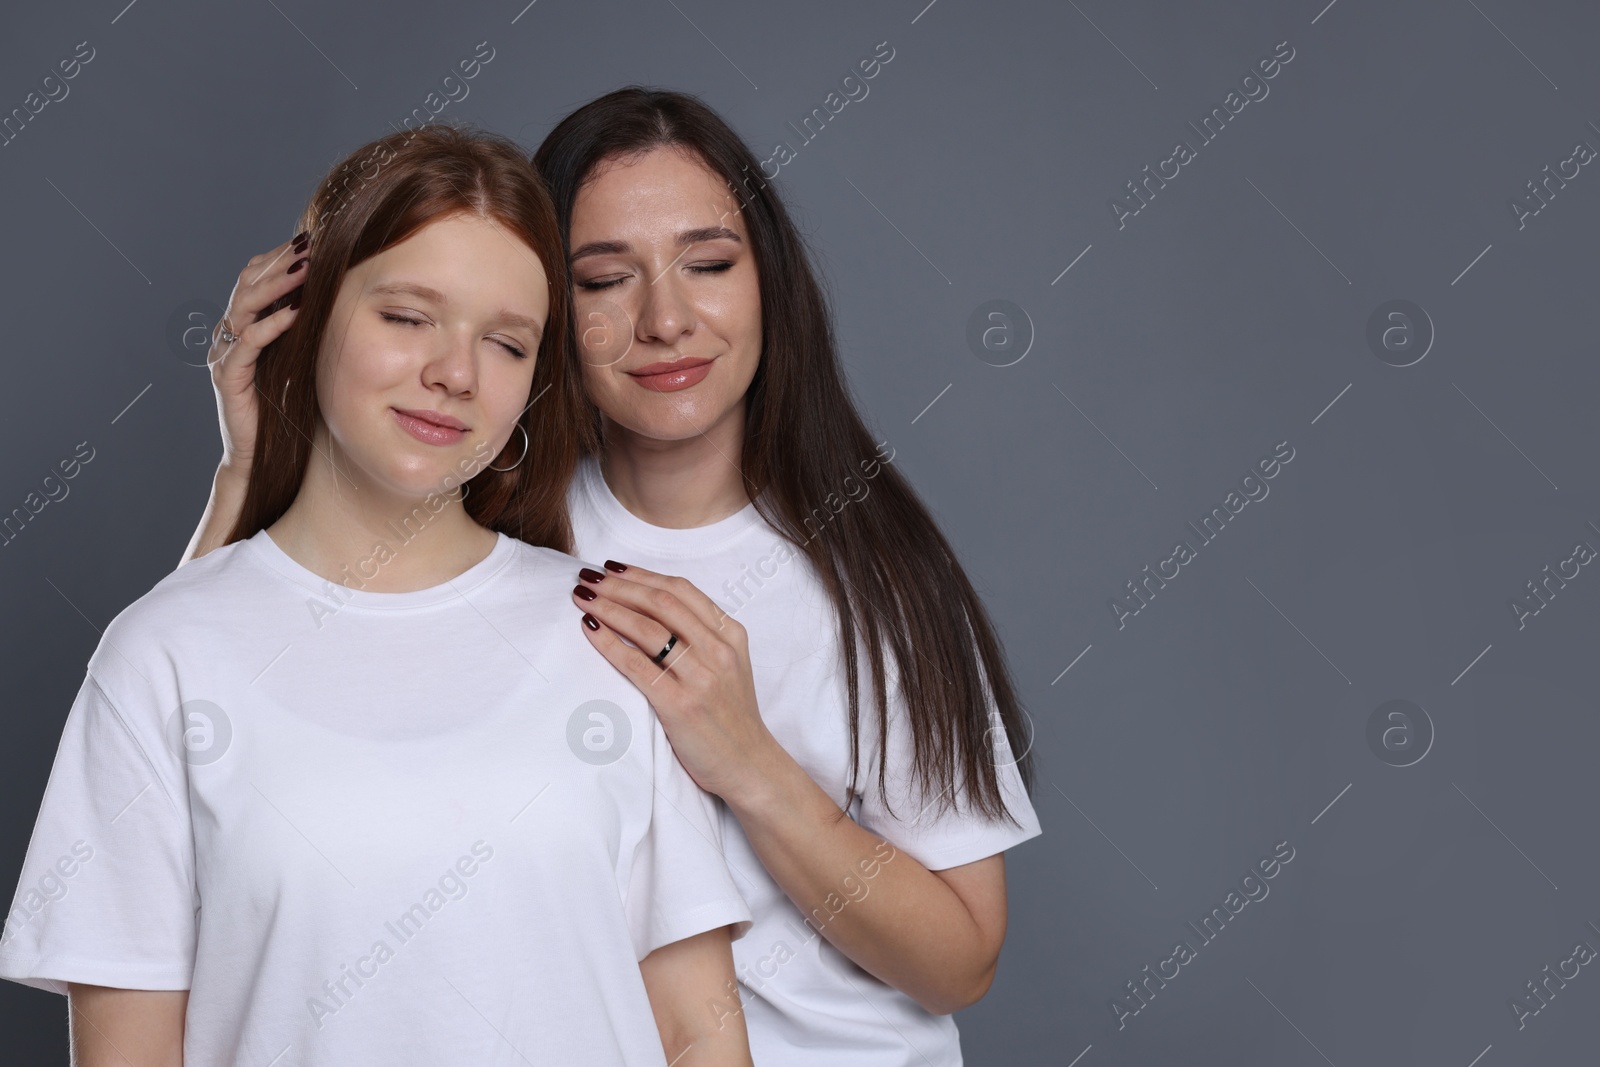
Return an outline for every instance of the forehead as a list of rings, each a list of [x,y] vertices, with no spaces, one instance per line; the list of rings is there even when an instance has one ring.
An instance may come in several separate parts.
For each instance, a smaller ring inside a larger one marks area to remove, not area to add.
[[[599,163],[576,195],[572,220],[573,242],[630,231],[636,235],[671,236],[686,228],[722,225],[747,238],[747,233],[734,190],[694,152],[678,146],[661,146],[637,157],[616,157]]]
[[[521,237],[492,219],[460,214],[436,218],[405,239],[353,267],[350,275],[363,286],[374,285],[403,273],[407,279],[441,290],[455,290],[463,297],[480,292],[497,295],[520,293],[523,299],[543,303],[548,278],[538,256]]]

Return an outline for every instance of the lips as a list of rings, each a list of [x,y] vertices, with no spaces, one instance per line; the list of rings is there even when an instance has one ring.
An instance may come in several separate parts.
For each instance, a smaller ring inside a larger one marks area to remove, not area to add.
[[[455,418],[444,413],[428,409],[399,409],[394,409],[401,414],[422,422],[426,422],[438,427],[460,431],[468,429],[466,424]]]
[[[467,427],[458,420],[441,412],[428,409],[409,410],[393,408],[398,425],[414,438],[426,444],[440,446],[454,445],[464,438]]]
[[[686,358],[675,361],[652,363],[628,372],[641,387],[650,391],[660,393],[672,392],[689,388],[704,380],[710,372],[712,360],[697,358]]]
[[[708,359],[689,357],[674,361],[660,361],[642,366],[626,373],[636,376],[646,376],[664,373],[685,371],[712,362]]]

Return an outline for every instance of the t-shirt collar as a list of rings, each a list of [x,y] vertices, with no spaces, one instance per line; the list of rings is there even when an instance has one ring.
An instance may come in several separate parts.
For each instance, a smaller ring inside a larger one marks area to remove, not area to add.
[[[766,524],[753,501],[731,515],[709,524],[688,528],[670,528],[653,525],[630,512],[615,496],[602,476],[597,455],[583,456],[575,474],[582,492],[602,523],[618,538],[655,552],[688,554],[708,551]]]

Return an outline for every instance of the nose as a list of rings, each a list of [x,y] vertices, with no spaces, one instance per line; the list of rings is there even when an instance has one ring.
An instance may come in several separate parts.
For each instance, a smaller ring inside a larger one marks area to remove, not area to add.
[[[438,332],[438,346],[430,355],[422,370],[422,383],[430,388],[441,386],[452,395],[470,395],[475,391],[477,383],[477,359],[475,338],[460,330],[451,332],[443,331]]]
[[[640,339],[657,342],[669,346],[694,329],[696,318],[693,306],[681,289],[675,272],[669,269],[654,281],[641,287],[641,305],[638,311],[636,331]]]

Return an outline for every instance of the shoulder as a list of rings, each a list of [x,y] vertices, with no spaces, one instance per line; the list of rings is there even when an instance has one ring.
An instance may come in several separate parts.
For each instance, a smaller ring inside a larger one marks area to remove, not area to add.
[[[592,644],[580,621],[583,612],[571,593],[580,582],[577,572],[584,567],[599,568],[599,564],[548,548],[517,542],[516,553],[504,572],[505,581],[499,600],[503,630],[548,683],[631,707],[641,721],[650,714],[650,705],[638,688]]]
[[[217,655],[229,633],[237,633],[243,616],[254,616],[253,608],[261,602],[263,588],[273,580],[244,541],[235,541],[176,568],[108,622],[88,663],[88,678],[119,705],[167,701],[176,693],[181,665]]]
[[[504,574],[507,580],[517,586],[519,593],[536,596],[553,595],[559,591],[564,601],[567,593],[577,582],[579,569],[593,565],[564,552],[511,538],[513,554]]]
[[[154,628],[169,626],[222,603],[248,585],[260,585],[263,575],[260,565],[249,556],[255,550],[245,541],[238,541],[218,548],[204,556],[181,565],[158,581],[150,590],[124,608],[107,627],[106,635],[131,639]]]
[[[143,665],[171,660],[176,650],[208,647],[237,620],[237,614],[260,600],[264,588],[275,581],[269,571],[253,557],[254,549],[245,541],[237,541],[183,564],[162,578],[155,586],[122,609],[107,625],[90,665],[91,672],[104,677],[117,677],[130,670],[147,675]]]
[[[548,642],[554,637],[568,653],[582,645],[583,654],[601,658],[581,633],[580,613],[572,595],[573,588],[580,584],[579,570],[596,565],[557,550],[515,541],[513,556],[500,576],[501,588],[499,600],[508,608],[517,626],[532,631]]]

